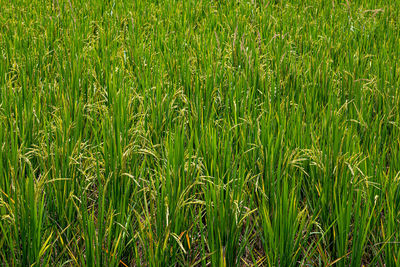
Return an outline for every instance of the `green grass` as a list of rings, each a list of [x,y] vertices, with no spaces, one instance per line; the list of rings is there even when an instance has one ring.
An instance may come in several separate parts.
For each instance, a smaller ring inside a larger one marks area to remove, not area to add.
[[[363,266],[400,266],[400,1],[370,0],[327,1],[256,1],[169,0],[155,1],[0,0],[0,266]]]

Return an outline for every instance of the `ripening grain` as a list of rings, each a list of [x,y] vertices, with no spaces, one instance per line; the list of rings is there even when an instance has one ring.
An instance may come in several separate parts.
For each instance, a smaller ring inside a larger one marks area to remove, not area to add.
[[[0,0],[0,266],[7,266],[363,266],[400,266],[400,1],[356,0],[269,1],[257,0],[216,1],[208,0],[140,0],[102,1],[54,0],[50,1]]]

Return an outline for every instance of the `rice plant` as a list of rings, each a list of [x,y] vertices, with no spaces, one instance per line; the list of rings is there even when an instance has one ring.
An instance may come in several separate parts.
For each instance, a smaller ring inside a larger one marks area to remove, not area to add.
[[[400,47],[400,1],[360,0],[333,1],[323,0],[301,1],[234,0],[230,1],[195,0],[101,1],[54,0],[50,1],[0,0],[0,266],[368,266],[400,266]]]

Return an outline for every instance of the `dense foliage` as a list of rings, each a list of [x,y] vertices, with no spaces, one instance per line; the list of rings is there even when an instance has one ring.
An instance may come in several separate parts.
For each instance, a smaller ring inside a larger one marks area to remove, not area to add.
[[[0,0],[0,265],[5,266],[178,266],[299,266],[323,266],[400,265],[400,1],[353,0],[273,1],[242,0],[237,1],[187,0],[144,1],[56,0],[48,1]]]

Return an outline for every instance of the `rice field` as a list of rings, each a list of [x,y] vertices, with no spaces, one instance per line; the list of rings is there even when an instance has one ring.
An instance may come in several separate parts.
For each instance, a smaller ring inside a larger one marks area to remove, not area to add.
[[[400,266],[400,1],[356,0],[265,1],[261,0],[146,0],[50,0],[0,0],[0,266],[353,266]]]

